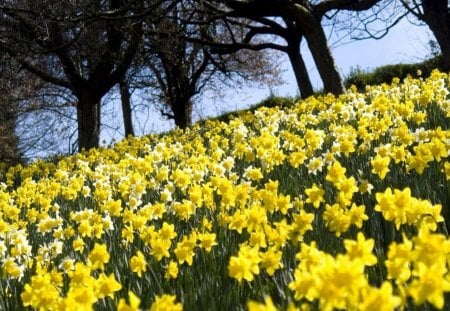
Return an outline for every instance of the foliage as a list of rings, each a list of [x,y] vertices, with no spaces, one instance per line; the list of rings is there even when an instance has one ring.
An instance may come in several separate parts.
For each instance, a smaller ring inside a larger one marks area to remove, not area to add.
[[[387,65],[378,67],[371,71],[369,70],[365,70],[359,67],[353,68],[351,69],[349,74],[345,79],[344,83],[347,88],[353,85],[355,85],[359,91],[364,91],[367,85],[375,85],[385,83],[390,84],[394,78],[398,78],[402,80],[408,76],[416,78],[420,76],[427,78],[434,69],[440,69],[442,65],[442,56],[439,55],[419,63]]]
[[[153,135],[123,140],[110,149],[94,149],[52,162],[39,161],[26,167],[13,167],[0,178],[0,255],[1,259],[0,308],[8,310],[34,309],[47,310],[63,309],[132,310],[244,310],[276,309],[305,310],[393,310],[397,308],[449,309],[449,272],[450,240],[448,236],[450,171],[449,163],[450,117],[449,75],[434,71],[427,80],[407,78],[403,83],[368,87],[364,94],[352,90],[337,98],[331,95],[312,97],[291,105],[267,107],[241,112],[226,123],[214,120],[159,136]]]
[[[272,108],[277,107],[281,108],[290,106],[294,105],[299,98],[292,98],[279,96],[272,94],[270,96],[253,105],[250,106],[246,111],[250,112],[254,112],[258,109],[264,107]],[[211,119],[218,121],[227,123],[231,120],[239,116],[243,112],[239,110],[228,112]],[[210,120],[208,120],[199,122],[199,125],[204,124]]]

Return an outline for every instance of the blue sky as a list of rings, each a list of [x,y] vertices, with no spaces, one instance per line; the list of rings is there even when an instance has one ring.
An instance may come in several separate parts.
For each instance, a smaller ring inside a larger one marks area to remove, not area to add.
[[[427,58],[431,52],[428,43],[433,37],[426,26],[416,26],[404,19],[386,35],[383,39],[355,41],[344,45],[334,47],[331,39],[330,44],[337,65],[343,77],[347,75],[352,67],[358,66],[364,69],[374,68],[381,65],[421,61]],[[232,90],[226,92],[224,96],[219,97],[209,94],[205,94],[201,101],[197,103],[194,112],[194,120],[202,119],[232,110],[243,109],[268,97],[272,93],[281,96],[296,96],[297,90],[295,79],[286,56],[282,55],[284,68],[283,85],[272,88],[253,88],[240,91]],[[160,116],[159,112],[151,109],[139,115],[135,115],[135,127],[136,135],[141,135],[153,132],[161,132],[173,129],[173,121],[168,121]],[[320,89],[322,84],[305,42],[302,49],[314,88]],[[123,139],[120,133],[102,129],[102,139],[108,142],[113,138],[117,140]],[[121,120],[120,103],[110,110],[115,111],[116,117],[120,125]]]

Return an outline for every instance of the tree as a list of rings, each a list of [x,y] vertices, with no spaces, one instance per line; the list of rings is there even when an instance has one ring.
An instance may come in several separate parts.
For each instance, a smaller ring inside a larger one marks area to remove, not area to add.
[[[308,72],[300,50],[300,45],[303,35],[302,29],[295,23],[289,20],[285,20],[286,26],[280,34],[286,40],[287,44],[286,48],[286,52],[288,56],[295,75],[298,87],[302,96],[302,98],[306,98],[314,94],[314,92],[311,81],[310,81]]]
[[[428,26],[433,33],[440,47],[443,61],[443,69],[447,71],[450,70],[450,2],[447,0],[400,0],[400,1],[408,11],[418,19],[428,25]]]
[[[280,81],[278,65],[267,52],[249,51],[240,50],[225,54],[213,53],[211,46],[199,44],[188,39],[193,35],[203,39],[209,34],[220,40],[224,40],[225,32],[222,23],[195,23],[195,20],[205,20],[206,16],[195,16],[199,12],[187,2],[181,2],[163,15],[166,17],[157,21],[147,20],[145,24],[143,47],[144,51],[143,58],[144,72],[150,72],[146,85],[152,90],[154,97],[162,103],[161,112],[169,118],[174,120],[177,127],[186,128],[192,124],[192,111],[196,96],[207,90],[219,89],[226,85],[230,86],[239,84],[246,85],[253,82],[258,84],[267,83],[273,83]],[[237,24],[230,27],[238,28]]]
[[[74,98],[63,89],[50,84],[24,69],[5,53],[0,53],[0,161],[11,163],[25,162],[31,158],[48,154],[50,149],[55,152],[67,153],[69,148],[65,142],[73,133],[76,122],[73,118],[74,104]]]
[[[66,102],[70,102],[70,97],[63,101],[61,100],[62,90],[54,87],[25,70],[2,50],[0,57],[0,161],[12,164],[25,162],[36,155],[45,153],[52,149],[62,152],[67,152],[62,148],[67,146],[61,141],[69,135],[67,131],[73,131],[73,123],[70,119],[70,111],[74,107],[68,107]]]
[[[69,90],[77,99],[76,106],[78,130],[78,147],[88,149],[99,146],[100,116],[100,103],[103,96],[123,78],[138,48],[141,37],[141,23],[134,19],[125,19],[138,12],[147,11],[154,4],[143,1],[99,0],[72,1],[66,0],[58,0],[32,1],[21,0],[12,2],[1,1],[0,10],[0,47],[18,62],[22,67],[50,84]]]
[[[244,1],[238,0],[206,1],[202,0],[201,3],[208,3],[209,10],[216,11],[217,18],[230,17],[249,19],[257,23],[266,21],[261,18],[282,18],[285,24],[285,28],[289,29],[298,36],[304,35],[312,55],[324,84],[325,91],[340,95],[344,90],[343,83],[327,43],[327,39],[321,23],[323,17],[330,12],[338,10],[346,10],[359,11],[368,9],[380,0],[338,0],[316,1],[266,0],[250,0]],[[291,40],[287,42],[292,52],[299,49],[291,45],[297,45],[298,40]]]
[[[0,63],[0,142],[0,162],[5,162],[11,164],[15,164],[21,162],[21,155],[19,149],[19,142],[15,130],[17,115],[15,103],[15,94],[10,91],[13,89],[12,80],[10,78],[12,72],[14,75],[14,71],[9,65],[3,57]]]
[[[119,84],[119,88],[121,100],[123,117],[124,127],[125,133],[125,137],[132,136],[134,136],[134,132],[132,118],[132,112],[131,95],[130,90],[126,76],[120,80]]]
[[[18,146],[18,139],[16,134],[14,130],[15,126],[14,119],[14,112],[11,107],[8,103],[2,100],[0,104],[0,162],[4,162],[8,163],[13,164],[21,162],[21,157]]]
[[[248,23],[243,27],[248,31],[242,36],[241,34],[242,39],[237,38],[233,32],[230,37],[231,43],[227,44],[219,43],[212,43],[213,39],[204,44],[210,45],[216,48],[216,53],[222,54],[235,53],[240,50],[245,49],[257,51],[262,50],[272,49],[287,53],[294,73],[302,99],[312,95],[314,92],[305,63],[300,50],[300,44],[303,37],[303,29],[296,24],[285,19],[277,20],[266,18],[258,18],[256,23]],[[268,35],[272,36],[275,39],[268,44],[261,39],[256,39],[262,36]],[[276,43],[276,36],[284,39],[287,44]],[[233,27],[228,27],[229,31]]]
[[[2,52],[0,55],[0,132],[0,162],[15,164],[21,162],[21,155],[19,149],[19,141],[15,131],[17,119],[17,107],[16,102],[18,99],[19,94],[23,92],[25,88],[19,89],[19,86],[24,86],[24,83],[16,84],[18,74],[17,73],[19,67],[13,62]]]

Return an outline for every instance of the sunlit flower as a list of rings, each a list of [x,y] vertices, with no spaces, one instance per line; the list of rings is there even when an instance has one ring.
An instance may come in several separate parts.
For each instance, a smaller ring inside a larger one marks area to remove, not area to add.
[[[373,250],[375,242],[373,239],[368,239],[366,240],[363,233],[359,232],[357,235],[357,240],[344,240],[344,245],[347,252],[346,254],[350,257],[351,260],[360,260],[364,265],[371,266],[375,265],[377,262],[377,257],[373,254]]]
[[[379,176],[379,178],[383,180],[388,172],[389,172],[389,168],[390,158],[388,157],[383,157],[379,155],[378,155],[373,159],[371,161],[372,169],[372,173],[373,173]]]
[[[401,298],[395,295],[394,296],[392,285],[388,282],[384,281],[380,288],[368,287],[362,290],[362,296],[361,301],[360,310],[370,311],[389,310],[393,311],[401,305]]]
[[[100,299],[107,297],[113,298],[114,297],[114,293],[118,291],[122,288],[122,286],[116,279],[113,273],[108,276],[102,273],[102,275],[101,273],[96,281],[96,286],[97,297]]]
[[[420,305],[427,301],[429,302],[438,309],[442,309],[444,305],[444,293],[450,291],[450,282],[445,276],[447,269],[443,266],[436,264],[437,265],[428,266],[420,262],[419,262],[415,270],[416,277],[408,287],[408,293],[412,296],[415,301],[415,304]]]
[[[97,300],[95,293],[94,288],[89,286],[75,286],[68,289],[67,296],[61,302],[59,308],[63,310],[94,310],[93,305]]]
[[[142,277],[142,273],[144,272],[145,273],[147,269],[147,263],[145,258],[142,252],[141,251],[137,251],[136,255],[130,258],[130,267],[131,271],[135,273],[140,277]]]
[[[266,252],[260,253],[261,263],[261,267],[264,268],[269,276],[273,276],[276,270],[277,270],[283,267],[283,264],[281,260],[282,255],[282,251],[281,251],[274,247],[270,247]]]
[[[328,229],[336,234],[336,236],[340,237],[342,233],[347,231],[351,224],[352,219],[350,213],[348,213],[346,209],[344,209],[341,205],[337,204],[329,205],[331,204],[326,204],[325,210],[322,217],[326,224]]]
[[[169,290],[191,306],[197,293],[181,288],[197,278],[206,287],[217,278],[202,274],[225,269],[231,285],[219,300],[233,303],[237,309],[247,307],[251,310],[274,310],[278,307],[289,310],[397,310],[420,308],[445,309],[450,290],[450,241],[444,228],[448,202],[445,192],[450,176],[449,152],[450,132],[446,126],[450,113],[450,75],[434,71],[430,77],[394,79],[392,84],[368,86],[363,94],[353,87],[339,97],[331,95],[313,96],[290,105],[263,107],[230,115],[226,123],[217,119],[201,121],[186,130],[176,129],[166,134],[127,138],[108,148],[94,149],[49,161],[41,160],[8,168],[0,162],[0,269],[3,285],[0,306],[8,309],[71,310],[117,309],[121,311],[136,311],[144,308],[156,310],[181,310],[182,306],[172,294],[143,298],[137,296]],[[275,291],[276,301],[263,294]],[[217,297],[211,297],[211,303],[217,303]]]
[[[324,165],[323,159],[319,157],[314,157],[312,158],[311,158],[307,165],[308,171],[311,174],[315,175],[319,172],[321,172]]]
[[[216,241],[216,234],[214,233],[201,233],[197,235],[200,242],[200,247],[204,249],[206,252],[210,252],[213,246],[214,246],[218,245]]]
[[[264,303],[260,303],[251,300],[247,302],[247,305],[248,311],[276,311],[278,310],[275,305],[274,305],[270,296],[267,296],[265,299]]]
[[[178,243],[175,249],[174,248],[174,252],[177,257],[179,264],[183,264],[185,261],[189,266],[193,264],[193,259],[195,255],[196,237],[191,236],[193,237],[188,238],[184,236],[182,241]]]
[[[241,283],[244,279],[249,282],[250,282],[254,279],[254,275],[258,275],[260,273],[259,264],[261,260],[260,256],[256,248],[245,247],[241,247],[237,256],[232,256],[229,261],[228,270],[230,277],[234,278]]]
[[[104,270],[105,264],[109,263],[110,256],[109,252],[108,252],[106,244],[101,244],[95,243],[94,247],[91,251],[88,258],[90,263],[92,267],[92,269],[97,269]]]
[[[410,279],[411,273],[411,260],[410,255],[412,251],[413,246],[411,241],[406,240],[402,243],[398,243],[394,242],[389,245],[388,255],[385,264],[387,268],[388,275],[388,279],[394,279],[399,285],[405,282]]]
[[[158,261],[160,261],[165,257],[170,257],[170,255],[169,250],[172,244],[171,240],[167,239],[157,236],[150,238],[150,254],[154,256]]]
[[[45,273],[40,275],[36,275],[32,276],[29,284],[25,284],[24,290],[21,294],[21,298],[23,303],[23,306],[27,307],[29,306],[36,309],[47,310],[57,309],[58,301],[60,297],[59,294],[59,289],[51,282],[51,278],[49,274]]]
[[[164,294],[161,296],[156,296],[154,301],[150,308],[150,311],[180,311],[183,309],[181,303],[177,303],[176,300],[176,296],[172,295]]]
[[[179,271],[177,262],[172,261],[171,260],[166,268],[165,277],[167,279],[173,279],[177,278],[178,274]]]
[[[341,165],[338,161],[334,161],[332,165],[328,167],[328,172],[325,179],[335,184],[336,183],[340,181],[341,179],[345,177],[346,168],[341,166]]]
[[[318,208],[323,201],[324,203],[324,198],[325,190],[320,187],[319,187],[314,183],[312,187],[305,190],[306,196],[307,194],[307,198],[305,202],[308,203],[312,204],[315,208]]]
[[[139,305],[140,305],[140,301],[139,297],[135,295],[132,291],[129,291],[128,293],[128,297],[129,303],[126,302],[124,298],[122,298],[120,299],[117,307],[117,311],[138,311],[140,310]]]

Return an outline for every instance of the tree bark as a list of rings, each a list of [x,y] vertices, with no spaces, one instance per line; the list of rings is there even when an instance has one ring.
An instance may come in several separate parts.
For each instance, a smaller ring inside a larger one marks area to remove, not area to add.
[[[447,31],[447,32],[443,34],[439,34],[435,33],[436,38],[440,46],[443,59],[442,69],[447,72],[450,71],[450,31]]]
[[[338,71],[333,57],[329,48],[325,34],[322,27],[318,21],[312,22],[307,32],[305,30],[305,37],[318,70],[324,85],[325,91],[337,95],[344,93],[345,89],[342,79]]]
[[[16,125],[17,115],[15,111],[15,105],[17,104],[9,99],[6,93],[0,102],[0,162],[4,162],[10,165],[21,163],[23,159],[21,154],[19,150],[19,139],[16,134],[15,129]]]
[[[306,98],[313,95],[314,92],[313,89],[306,66],[300,51],[300,39],[293,39],[288,39],[288,44],[287,53],[290,60],[291,65],[296,78],[297,84],[302,98]]]
[[[181,99],[179,100],[178,100],[172,104],[172,108],[175,124],[177,126],[183,129],[184,129],[192,125],[192,113],[193,105],[190,99],[186,100]]]
[[[447,7],[449,3],[445,0],[423,0],[422,3],[423,10],[423,14],[419,15],[419,18],[423,20],[429,27],[433,33],[440,47],[443,59],[443,70],[448,71],[450,70],[450,13]]]
[[[135,136],[132,121],[131,97],[129,90],[128,84],[125,78],[120,81],[119,85],[121,97],[122,110],[123,116],[125,135],[125,137],[131,136]]]
[[[101,99],[91,94],[84,89],[78,95],[77,111],[78,131],[78,148],[80,152],[83,149],[87,150],[99,147],[100,121]]]

